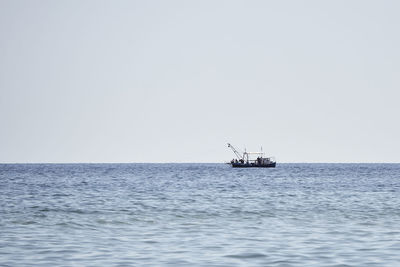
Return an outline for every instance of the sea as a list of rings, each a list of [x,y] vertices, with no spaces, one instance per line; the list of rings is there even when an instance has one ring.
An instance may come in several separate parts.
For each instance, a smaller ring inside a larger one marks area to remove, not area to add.
[[[277,168],[260,168],[234,169],[225,164],[189,164],[0,164],[0,266],[400,266],[400,164],[277,164]]]

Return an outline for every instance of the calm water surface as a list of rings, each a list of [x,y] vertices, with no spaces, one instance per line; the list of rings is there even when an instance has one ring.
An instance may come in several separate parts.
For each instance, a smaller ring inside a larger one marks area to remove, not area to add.
[[[234,169],[222,164],[1,164],[0,172],[0,266],[221,266],[400,266],[400,164],[280,164],[274,169]]]

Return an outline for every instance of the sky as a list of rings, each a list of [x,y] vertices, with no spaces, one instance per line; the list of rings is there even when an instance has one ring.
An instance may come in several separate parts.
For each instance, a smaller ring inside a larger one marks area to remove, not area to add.
[[[104,1],[0,0],[0,163],[148,162],[227,162],[235,156],[227,146],[228,142],[242,150],[257,151],[261,148],[280,162],[400,162],[400,15],[400,1],[206,1]]]

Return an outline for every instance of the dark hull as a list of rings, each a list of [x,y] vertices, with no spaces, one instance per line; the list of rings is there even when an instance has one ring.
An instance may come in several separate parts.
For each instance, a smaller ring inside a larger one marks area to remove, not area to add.
[[[231,163],[232,167],[235,168],[252,168],[250,167],[257,168],[275,168],[276,166],[276,162],[273,163],[265,164],[263,164],[261,165],[249,163]]]

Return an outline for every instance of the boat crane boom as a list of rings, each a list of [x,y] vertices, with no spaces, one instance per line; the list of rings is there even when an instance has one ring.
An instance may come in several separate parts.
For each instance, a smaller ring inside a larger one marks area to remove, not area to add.
[[[228,147],[230,147],[238,158],[239,159],[243,159],[243,155],[240,154],[242,153],[240,153],[229,143],[228,142]]]

